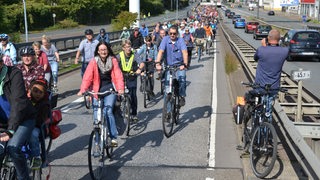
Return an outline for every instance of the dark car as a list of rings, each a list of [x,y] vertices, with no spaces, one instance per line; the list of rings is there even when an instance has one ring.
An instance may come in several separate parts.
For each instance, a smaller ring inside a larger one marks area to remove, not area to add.
[[[288,31],[280,41],[280,45],[289,48],[289,56],[287,60],[291,61],[298,58],[311,59],[313,58],[320,62],[320,34],[318,31],[314,30],[294,29]]]
[[[232,18],[232,24],[234,24],[237,19],[242,17],[240,16],[242,15],[234,15]]]
[[[228,19],[232,19],[232,18],[235,14],[235,12],[230,12],[228,15]]]
[[[273,11],[269,11],[267,14],[270,16],[274,16],[275,14],[275,12]]]
[[[266,38],[268,36],[269,32],[272,28],[270,25],[258,25],[254,31],[253,32],[253,38],[255,39],[259,39]]]

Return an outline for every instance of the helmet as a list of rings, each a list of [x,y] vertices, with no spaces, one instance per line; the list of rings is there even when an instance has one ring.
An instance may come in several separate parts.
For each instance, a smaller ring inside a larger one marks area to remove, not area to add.
[[[19,54],[21,55],[19,56],[28,55],[35,55],[35,53],[34,49],[30,46],[25,46],[21,48],[19,52],[21,52]]]
[[[100,35],[101,33],[105,34],[106,32],[104,28],[101,28],[100,31]]]
[[[85,35],[93,35],[93,30],[91,29],[86,29],[85,31]]]
[[[7,40],[8,40],[9,36],[6,34],[0,34],[0,39]]]

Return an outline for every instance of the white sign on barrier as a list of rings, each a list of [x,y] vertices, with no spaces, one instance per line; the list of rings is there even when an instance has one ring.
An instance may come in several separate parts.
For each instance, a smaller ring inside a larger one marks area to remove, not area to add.
[[[295,80],[310,79],[311,77],[311,71],[301,71],[297,70],[299,71],[292,71],[291,74],[292,79]]]

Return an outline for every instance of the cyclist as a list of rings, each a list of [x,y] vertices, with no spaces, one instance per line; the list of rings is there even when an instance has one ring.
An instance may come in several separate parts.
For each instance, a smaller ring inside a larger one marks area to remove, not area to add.
[[[32,131],[32,134],[29,141],[29,145],[31,152],[30,154],[32,159],[31,164],[31,169],[38,169],[42,166],[42,162],[40,154],[40,148],[39,137],[41,129],[41,127],[46,120],[49,116],[50,107],[48,95],[47,90],[48,88],[47,83],[45,79],[38,79],[32,81],[29,87],[28,94],[30,100],[37,111],[36,123],[35,127]]]
[[[202,28],[205,30],[206,34],[206,44],[210,42],[209,41],[213,40],[212,39],[213,34],[214,34],[212,29],[209,23],[210,22],[206,22],[204,27]],[[208,50],[206,46],[206,54],[208,54]]]
[[[17,180],[26,180],[30,179],[29,174],[27,163],[25,156],[21,150],[21,147],[30,139],[31,133],[33,129],[35,124],[36,110],[28,99],[24,83],[22,76],[22,72],[14,66],[6,66],[3,62],[1,57],[0,60],[0,131],[0,168],[1,168],[4,156],[7,152],[9,154],[13,162],[17,172]]]
[[[112,89],[116,90],[120,94],[124,94],[124,89],[123,76],[119,67],[117,60],[114,55],[112,50],[110,44],[105,43],[104,41],[100,41],[96,47],[94,54],[95,54],[94,58],[89,62],[87,69],[84,73],[81,86],[78,95],[82,96],[84,92],[85,92],[92,87],[93,92],[103,92]],[[116,140],[118,135],[114,117],[113,110],[117,97],[115,94],[111,94],[103,98],[103,113],[107,119],[111,141],[112,146],[116,147],[118,144]],[[97,100],[98,96],[96,95],[93,99],[94,123],[99,123],[96,122],[98,101]]]
[[[99,35],[96,37],[96,40],[101,41],[105,41],[106,43],[110,43],[110,40],[108,34],[107,34],[105,29],[103,28],[101,28],[100,31]]]
[[[189,28],[188,27],[185,29],[185,33],[182,36],[182,37],[184,40],[186,44],[188,52],[188,66],[189,68],[191,64],[192,52],[193,48],[194,38],[190,32]]]
[[[51,68],[53,83],[53,90],[55,91],[59,90],[57,89],[58,75],[58,67],[60,59],[58,51],[56,47],[51,43],[50,42],[50,38],[44,35],[42,37],[42,42],[41,51],[45,52],[47,56]]]
[[[21,70],[23,75],[23,79],[25,83],[25,86],[26,92],[28,91],[31,81],[38,79],[44,79],[45,75],[45,73],[43,68],[44,67],[38,64],[35,56],[35,52],[31,46],[24,46],[26,47],[22,47],[19,51],[19,55],[20,55],[22,60],[22,64],[18,64],[17,67],[17,68]]]
[[[135,27],[133,33],[131,34],[129,39],[132,45],[132,48],[136,50],[137,49],[141,47],[144,43],[144,39],[140,32],[139,33],[139,28],[137,27]]]
[[[145,71],[148,72],[150,82],[147,83],[151,86],[149,86],[150,95],[153,96],[155,96],[154,91],[154,79],[153,75],[154,71],[154,61],[157,56],[158,52],[157,46],[152,43],[152,37],[149,35],[148,35],[145,40],[146,40],[146,44],[142,45],[142,46],[138,52],[137,50],[137,54],[138,56],[142,55],[142,61],[145,61]]]
[[[41,46],[39,42],[35,42],[32,44],[32,48],[34,49],[37,60],[37,63],[40,65],[42,65],[45,73],[45,78],[48,83],[48,88],[50,83],[51,77],[51,69],[46,53],[45,54],[42,50],[41,52]]]
[[[134,50],[132,50],[131,41],[129,40],[124,40],[122,43],[122,50],[117,56],[118,62],[119,60],[120,67],[126,79],[126,87],[128,88],[130,97],[131,99],[131,104],[132,112],[131,110],[132,120],[137,121],[138,121],[137,114],[137,108],[138,104],[137,95],[136,90],[137,92],[137,75],[141,73],[141,72],[144,67],[144,62],[142,62],[140,58],[135,54]]]
[[[88,30],[85,30],[85,35],[86,39],[82,40],[80,43],[77,53],[76,52],[75,64],[79,64],[78,63],[80,56],[81,53],[82,57],[82,61],[81,76],[82,78],[89,63],[89,61],[93,59],[95,55],[95,51],[96,47],[99,42],[98,40],[94,40],[93,37],[94,32],[90,29],[86,29]]]
[[[203,53],[204,48],[206,33],[204,29],[204,28],[201,27],[201,23],[198,23],[197,25],[197,29],[195,31],[194,36],[196,40],[195,41],[197,45],[196,48],[196,53],[195,55],[197,55],[198,49],[199,48],[201,47],[198,45],[203,45],[201,46],[202,50]]]
[[[16,65],[17,63],[17,59],[16,61],[17,54],[16,49],[12,43],[10,42],[9,41],[9,36],[6,34],[0,34],[0,53],[6,55],[6,56],[11,58],[10,59],[9,62],[11,63],[6,65]]]
[[[162,69],[161,62],[162,57],[165,53],[166,61],[166,65],[169,66],[173,67],[175,66],[179,66],[179,70],[177,72],[177,76],[179,83],[179,94],[181,97],[179,102],[180,106],[184,106],[185,104],[186,88],[186,69],[188,66],[188,54],[186,45],[183,39],[184,38],[178,38],[178,27],[174,25],[169,28],[169,36],[164,37],[160,45],[157,58],[155,62],[156,66],[156,68],[159,72]],[[165,77],[166,82],[165,83],[167,86],[169,83],[168,81],[169,77]]]
[[[130,35],[130,33],[127,29],[127,27],[123,27],[123,30],[119,38],[119,39],[126,40],[124,39],[129,39]]]

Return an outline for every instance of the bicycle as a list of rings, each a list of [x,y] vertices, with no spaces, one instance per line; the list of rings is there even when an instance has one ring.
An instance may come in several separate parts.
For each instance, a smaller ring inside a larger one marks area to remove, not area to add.
[[[104,168],[104,163],[106,158],[105,155],[105,150],[108,158],[112,158],[113,148],[111,144],[111,138],[110,138],[107,124],[106,119],[103,112],[103,98],[115,92],[111,90],[109,92],[108,90],[104,92],[98,92],[86,91],[84,94],[85,106],[90,107],[90,102],[86,96],[93,98],[94,95],[98,95],[97,106],[97,116],[93,123],[93,129],[90,135],[89,141],[88,154],[88,163],[90,175],[92,179],[102,179],[103,172]]]
[[[154,74],[147,71],[145,71],[145,72],[141,74],[142,91],[143,95],[144,103],[144,108],[147,108],[147,101],[150,101],[151,98],[150,97],[152,96],[151,91],[151,75],[152,75]]]
[[[206,39],[206,54],[210,55],[210,49],[212,46],[212,41],[213,41],[211,36],[208,36]]]
[[[176,73],[178,69],[179,71],[179,66],[175,66],[173,67],[167,66],[165,69],[164,74],[165,72],[165,79],[168,75],[169,77],[169,81],[168,87],[165,87],[165,92],[163,109],[162,114],[162,121],[164,134],[167,138],[171,136],[173,131],[173,128],[174,124],[178,124],[179,120],[180,110],[179,99],[180,101],[179,90],[179,83],[177,78],[176,77]]]
[[[272,170],[276,160],[277,156],[277,143],[278,143],[276,131],[272,123],[272,115],[269,110],[272,108],[272,103],[270,99],[272,91],[280,90],[281,92],[285,92],[286,90],[282,88],[278,89],[271,89],[271,85],[260,86],[260,85],[252,83],[242,83],[243,85],[254,88],[253,90],[248,92],[245,97],[246,102],[243,119],[243,134],[242,138],[243,144],[242,149],[247,152],[249,151],[250,155],[250,164],[254,174],[259,178],[263,178],[270,174]],[[264,91],[257,91],[261,89]]]

